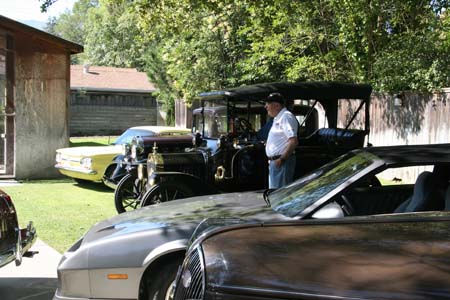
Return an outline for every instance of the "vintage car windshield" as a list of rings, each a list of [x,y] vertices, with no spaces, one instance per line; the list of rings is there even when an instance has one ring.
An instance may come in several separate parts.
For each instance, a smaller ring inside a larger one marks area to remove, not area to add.
[[[203,134],[205,138],[218,138],[222,134],[226,135],[228,131],[227,120],[227,114],[225,106],[221,106],[217,107],[213,107],[203,108],[204,119],[201,114],[201,110],[196,110],[194,113],[194,121],[193,132],[199,132]]]
[[[155,135],[155,133],[151,131],[147,130],[137,129],[127,129],[122,135],[117,138],[115,142],[111,143],[114,145],[120,145],[130,143],[133,137],[138,136],[142,137],[146,137]]]
[[[294,217],[300,214],[304,210],[345,182],[369,166],[380,160],[377,156],[367,152],[359,152],[355,153],[351,152],[327,164],[322,167],[290,184],[275,191],[269,195],[270,204],[274,210],[288,217]]]

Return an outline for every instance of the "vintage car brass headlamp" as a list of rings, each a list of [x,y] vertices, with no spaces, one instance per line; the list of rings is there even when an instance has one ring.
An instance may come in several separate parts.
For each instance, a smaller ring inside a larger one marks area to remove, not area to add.
[[[133,137],[131,144],[131,158],[133,159],[137,159],[144,151],[144,142],[142,138],[140,137]]]

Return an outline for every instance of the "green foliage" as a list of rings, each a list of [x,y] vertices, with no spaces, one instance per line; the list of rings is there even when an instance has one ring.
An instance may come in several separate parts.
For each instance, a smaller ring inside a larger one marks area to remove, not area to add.
[[[90,8],[86,21],[88,30],[85,36],[85,49],[89,62],[94,65],[101,65],[117,67],[139,67],[142,63],[142,56],[144,52],[139,41],[141,33],[136,25],[133,14],[129,10],[129,1],[124,0],[118,1],[104,0],[100,0],[98,7]]]
[[[38,1],[42,2],[41,7],[40,5],[41,12],[46,12],[49,7],[58,0],[40,0]]]
[[[72,10],[64,12],[57,18],[54,17],[49,19],[44,29],[48,32],[55,35],[78,44],[85,45],[87,33],[90,31],[86,25],[86,17],[91,9],[98,6],[98,0],[78,0],[74,5]],[[80,54],[72,57],[71,64],[79,64],[86,60],[86,54]]]
[[[379,91],[417,90],[432,91],[449,85],[450,73],[448,69],[450,45],[450,23],[447,11],[450,3],[446,0],[311,0],[307,1],[267,0],[254,1],[248,0],[103,0],[97,1],[79,0],[80,6],[87,9],[71,12],[80,16],[76,22],[65,16],[50,21],[49,27],[61,33],[70,28],[67,24],[80,22],[90,29],[63,34],[77,40],[82,31],[87,60],[93,64],[124,67],[135,67],[145,71],[158,88],[157,99],[168,114],[168,124],[173,122],[174,99],[181,99],[190,102],[201,92],[254,83],[271,81],[326,80],[370,83]]]

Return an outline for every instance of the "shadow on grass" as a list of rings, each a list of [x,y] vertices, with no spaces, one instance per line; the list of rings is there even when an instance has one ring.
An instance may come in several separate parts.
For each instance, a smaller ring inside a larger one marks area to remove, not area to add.
[[[22,180],[18,183],[29,184],[72,184],[77,187],[84,189],[87,189],[102,192],[109,192],[113,193],[115,191],[103,184],[103,182],[81,181],[78,182],[73,179],[69,178],[64,178],[66,179],[55,179],[33,180]]]
[[[92,182],[88,181],[84,182],[79,182],[71,181],[75,184],[74,185],[83,189],[87,189],[102,192],[109,192],[113,193],[115,191],[104,184],[101,182]]]

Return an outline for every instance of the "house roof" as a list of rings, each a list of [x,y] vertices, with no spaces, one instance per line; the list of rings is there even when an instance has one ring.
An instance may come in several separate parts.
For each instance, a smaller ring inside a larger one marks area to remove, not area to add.
[[[39,30],[35,28],[16,21],[0,15],[0,26],[12,32],[19,32],[23,33],[30,34],[35,38],[43,40],[49,43],[56,44],[68,50],[71,54],[75,54],[83,52],[83,46],[80,45],[55,36],[44,31]]]
[[[72,90],[81,89],[79,90],[96,91],[134,92],[147,93],[155,91],[155,86],[151,83],[150,83],[146,73],[137,71],[136,69],[130,68],[120,68],[96,66],[71,65],[71,83],[70,85]]]

